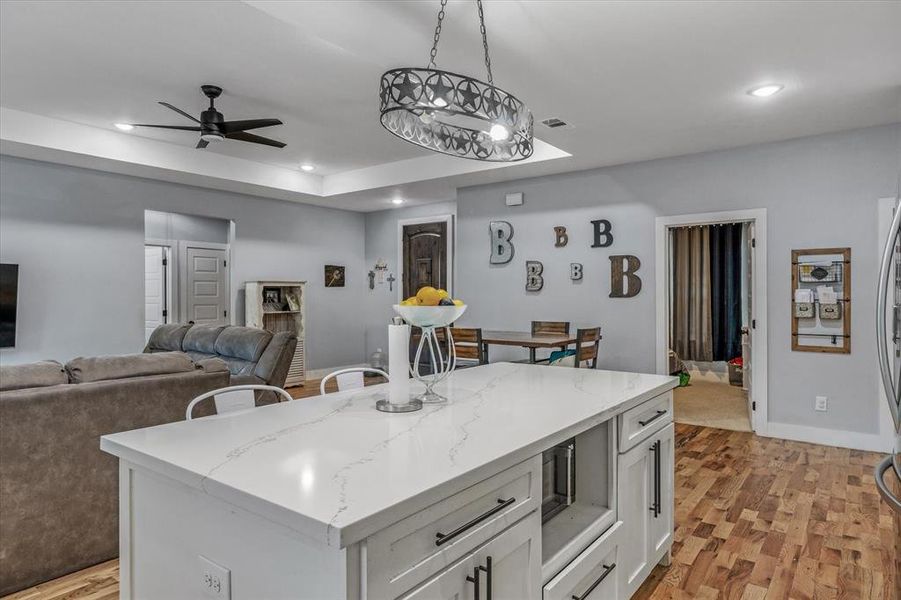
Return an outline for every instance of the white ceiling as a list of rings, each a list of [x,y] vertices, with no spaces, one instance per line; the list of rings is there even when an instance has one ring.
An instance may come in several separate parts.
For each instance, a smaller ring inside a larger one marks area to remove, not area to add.
[[[495,80],[531,106],[537,120],[558,116],[574,126],[553,131],[536,124],[536,136],[544,141],[531,164],[500,166],[434,155],[388,135],[378,123],[377,80],[384,69],[427,62],[438,2],[330,1],[284,2],[0,2],[0,151],[355,210],[384,209],[397,194],[414,203],[453,198],[456,186],[650,159],[901,121],[901,2],[678,2],[486,1],[485,9]],[[226,90],[216,105],[228,119],[279,117],[286,125],[258,131],[288,144],[283,150],[230,141],[195,151],[196,134],[142,130],[127,134],[110,129],[113,122],[190,123],[155,102],[162,99],[195,114],[204,108],[201,83],[216,83]],[[440,67],[479,76],[484,74],[474,1],[450,1],[437,61]],[[782,93],[763,101],[745,94],[750,87],[769,81],[786,85]],[[318,166],[313,176],[297,170],[304,161]]]

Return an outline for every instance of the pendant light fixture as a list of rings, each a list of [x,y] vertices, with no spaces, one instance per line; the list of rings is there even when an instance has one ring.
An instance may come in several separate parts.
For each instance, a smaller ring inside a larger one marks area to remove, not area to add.
[[[533,153],[533,119],[530,111],[518,98],[494,85],[481,0],[476,0],[488,82],[436,68],[436,57],[447,0],[441,0],[428,67],[401,67],[384,72],[380,82],[380,120],[383,127],[401,139],[439,153],[482,161],[513,162],[528,158]]]

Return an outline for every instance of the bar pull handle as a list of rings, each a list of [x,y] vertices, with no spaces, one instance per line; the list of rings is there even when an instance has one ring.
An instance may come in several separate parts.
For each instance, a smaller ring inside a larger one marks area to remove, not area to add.
[[[486,567],[480,566],[477,568],[481,570],[486,572],[486,578],[487,596],[486,600],[492,600],[492,557],[488,556],[486,559]]]
[[[649,450],[654,454],[654,461],[653,466],[654,478],[653,503],[650,509],[653,513],[654,518],[658,518],[662,511],[661,506],[661,440],[656,440]]]
[[[496,506],[466,523],[458,527],[449,533],[445,534],[440,532],[436,533],[436,546],[440,546],[463,533],[474,526],[487,519],[515,503],[516,499],[512,497],[506,500],[498,499]]]
[[[600,584],[611,574],[616,567],[616,563],[612,563],[611,565],[603,565],[604,570],[600,577],[581,595],[572,595],[572,600],[585,600],[594,590]]]
[[[473,600],[479,600],[480,596],[480,567],[476,566],[473,570],[473,576],[466,576],[466,581],[474,584],[474,591]]]
[[[652,418],[642,421],[638,422],[640,426],[644,427],[660,418],[666,414],[667,414],[667,410],[658,410]]]

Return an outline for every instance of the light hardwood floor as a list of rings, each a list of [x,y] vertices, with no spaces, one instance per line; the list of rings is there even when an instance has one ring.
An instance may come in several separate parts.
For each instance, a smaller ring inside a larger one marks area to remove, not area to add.
[[[880,457],[876,454],[758,437],[753,434],[679,424],[676,429],[676,527],[672,566],[658,567],[632,600],[703,599],[741,600],[820,599],[891,600],[893,587],[893,528],[890,510],[879,498],[871,474]],[[9,596],[2,600],[114,600],[118,593],[118,563],[114,560]],[[292,391],[297,398],[318,394],[318,381]]]

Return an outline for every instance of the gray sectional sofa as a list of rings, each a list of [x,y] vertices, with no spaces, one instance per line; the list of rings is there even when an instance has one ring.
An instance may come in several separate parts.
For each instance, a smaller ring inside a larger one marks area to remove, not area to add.
[[[221,359],[195,361],[182,352],[73,359],[65,366],[55,361],[0,367],[0,596],[118,556],[118,465],[115,458],[99,450],[99,439],[102,435],[183,420],[186,406],[197,395],[229,385],[230,373]],[[212,413],[212,403],[200,404],[194,413],[199,416]]]
[[[262,384],[283,387],[297,344],[296,333],[286,332],[271,333],[265,330],[248,327],[181,324],[168,324],[157,327],[152,333],[144,350],[145,353],[183,351],[196,361],[211,358],[219,358],[226,363],[231,374],[231,385]],[[270,391],[258,395],[258,402],[274,402],[278,399]]]

